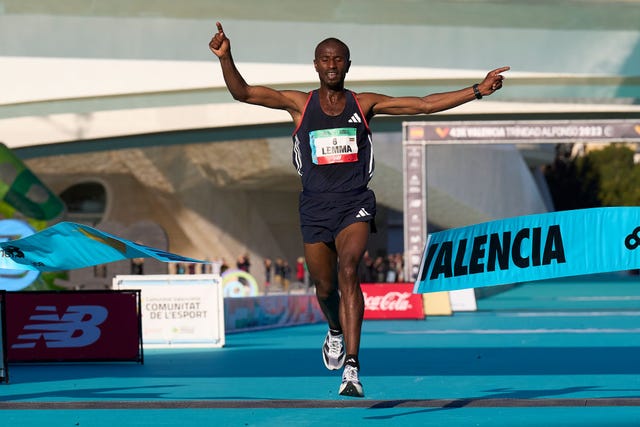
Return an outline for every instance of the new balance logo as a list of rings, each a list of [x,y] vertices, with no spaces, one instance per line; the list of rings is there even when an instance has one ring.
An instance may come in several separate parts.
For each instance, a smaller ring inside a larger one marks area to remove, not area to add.
[[[371,216],[371,214],[367,212],[364,208],[361,208],[356,216],[356,218],[362,218],[366,217]]]
[[[23,341],[10,346],[16,349],[35,348],[37,342],[43,339],[47,348],[73,348],[89,346],[100,338],[101,332],[98,326],[104,322],[108,315],[108,311],[105,307],[92,305],[79,305],[77,306],[69,306],[64,314],[59,317],[55,306],[37,306],[35,314],[31,315],[30,322],[24,326],[23,331],[16,339]]]
[[[349,118],[348,123],[361,123],[362,121],[358,113],[354,113],[350,119]]]

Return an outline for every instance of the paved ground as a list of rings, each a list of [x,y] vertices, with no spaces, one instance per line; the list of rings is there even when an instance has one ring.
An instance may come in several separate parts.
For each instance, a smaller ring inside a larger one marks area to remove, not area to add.
[[[0,386],[0,427],[63,426],[165,426],[188,425],[254,426],[359,425],[386,426],[640,426],[640,287],[636,276],[600,277],[525,284],[498,295],[478,301],[479,311],[419,321],[367,321],[364,326],[361,359],[365,399],[345,398],[336,395],[341,373],[325,371],[319,351],[326,329],[322,324],[227,335],[227,347],[220,349],[169,349],[145,350],[145,364],[10,365],[10,384]]]

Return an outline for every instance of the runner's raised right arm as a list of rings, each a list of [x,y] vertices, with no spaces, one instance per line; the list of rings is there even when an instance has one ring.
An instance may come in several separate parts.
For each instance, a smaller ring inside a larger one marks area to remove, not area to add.
[[[226,85],[233,98],[239,101],[275,109],[287,110],[295,120],[301,113],[307,98],[308,94],[298,91],[280,91],[265,86],[249,85],[244,79],[236,67],[231,53],[230,42],[223,30],[221,23],[217,22],[217,32],[210,41],[209,48],[219,59]]]

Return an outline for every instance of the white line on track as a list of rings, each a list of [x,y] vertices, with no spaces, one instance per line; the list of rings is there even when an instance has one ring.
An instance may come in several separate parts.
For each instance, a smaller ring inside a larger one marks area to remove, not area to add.
[[[551,329],[542,328],[540,329],[453,329],[439,330],[417,331],[388,331],[389,334],[410,335],[436,335],[459,334],[492,335],[521,334],[605,334],[624,333],[635,334],[640,333],[640,328],[623,329],[621,328],[587,328],[581,329],[573,328]]]
[[[563,301],[640,301],[640,296],[585,296],[581,297],[561,297],[556,299]]]
[[[640,311],[571,311],[569,312],[528,312],[506,313],[498,313],[495,317],[521,317],[525,318],[530,317],[636,317],[640,316]]]

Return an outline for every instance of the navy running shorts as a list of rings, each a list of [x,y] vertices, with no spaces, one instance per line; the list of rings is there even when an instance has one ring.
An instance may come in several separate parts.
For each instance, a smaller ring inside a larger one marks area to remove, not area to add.
[[[368,222],[371,228],[371,232],[375,232],[376,199],[373,191],[369,189],[345,193],[317,193],[311,194],[303,191],[300,195],[299,211],[302,234],[304,243],[333,242],[341,230],[356,222]]]

